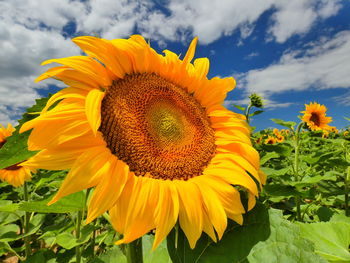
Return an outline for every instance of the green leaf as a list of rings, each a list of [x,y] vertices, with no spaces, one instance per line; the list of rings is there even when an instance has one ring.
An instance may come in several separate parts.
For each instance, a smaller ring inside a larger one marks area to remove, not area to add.
[[[99,256],[94,258],[91,262],[92,263],[127,263],[127,260],[125,256],[122,252],[119,246],[115,246],[113,247],[103,254]]]
[[[50,250],[46,249],[40,249],[32,255],[31,255],[22,263],[56,263],[56,257],[54,252]]]
[[[350,241],[350,219],[344,216],[343,220],[339,220],[338,216],[334,221],[333,218],[328,222],[306,223],[299,223],[301,231],[301,235],[306,238],[314,242],[316,250],[316,253],[320,255],[326,259],[330,262],[335,262],[339,263],[344,262],[350,262],[350,253],[349,249]]]
[[[303,177],[301,181],[295,182],[288,182],[288,184],[294,186],[298,188],[298,189],[302,187],[313,185],[320,182],[320,181],[327,180],[336,181],[336,176],[331,174],[328,174],[324,175],[308,176]]]
[[[332,210],[327,207],[321,206],[323,207],[320,207],[317,211],[317,215],[320,221],[329,221],[334,213]]]
[[[44,222],[46,214],[37,214],[30,220],[29,225],[29,231],[23,235],[21,236],[27,236],[31,235],[35,233],[39,230],[41,226]]]
[[[17,210],[19,206],[18,204],[13,204],[12,201],[8,200],[0,200],[0,212],[13,212]]]
[[[245,112],[246,108],[235,104],[232,104],[233,106],[243,112]]]
[[[350,118],[344,117],[344,119],[348,120],[349,122],[350,120]]]
[[[264,165],[267,161],[273,158],[278,158],[281,156],[278,153],[274,152],[269,152],[264,156],[262,157],[260,161],[260,165]]]
[[[177,243],[175,245],[176,233],[174,228],[168,236],[167,241],[169,254],[174,263],[209,262],[216,262],[225,263],[240,262],[245,259],[254,245],[258,242],[267,239],[270,233],[268,213],[264,205],[257,203],[254,209],[247,213],[244,217],[244,224],[242,227],[230,220],[227,229],[221,240],[218,243],[214,243],[206,234],[202,234],[201,238],[198,241],[196,247],[192,250],[189,246],[188,242],[183,232],[179,228]]]
[[[298,226],[286,220],[282,216],[282,211],[274,209],[270,209],[269,213],[271,228],[271,236],[265,241],[259,242],[251,251],[248,257],[249,263],[260,263],[264,262],[273,263],[325,263],[327,262],[315,253],[313,243],[305,239],[300,236],[300,230]]]
[[[25,132],[20,134],[16,131],[13,135],[7,138],[6,137],[6,142],[0,150],[0,169],[3,169],[21,162],[33,156],[36,152],[27,150],[27,142],[30,132],[30,131]]]
[[[73,212],[82,211],[84,206],[84,193],[81,191],[62,198],[57,202],[49,206],[46,204],[51,200],[53,196],[50,197],[44,200],[38,201],[21,202],[19,206],[19,210],[28,212],[51,213],[68,213]]]
[[[281,176],[286,174],[290,171],[290,167],[288,167],[276,170],[272,168],[266,167],[261,167],[261,169],[267,176],[268,177],[276,177]]]
[[[258,115],[264,112],[263,110],[258,110],[254,112],[248,115],[250,116],[250,117]]]
[[[0,231],[0,242],[7,242],[16,240],[20,238],[21,238],[18,234],[19,230],[19,226],[15,224],[7,224],[9,225],[1,226]]]
[[[290,157],[293,150],[293,149],[290,144],[286,143],[281,143],[277,144],[271,145],[268,144],[262,145],[262,147],[265,151],[270,152],[275,152],[284,157]]]
[[[6,138],[6,142],[0,149],[0,170],[5,168],[16,164],[24,161],[36,154],[36,151],[29,151],[27,147],[27,143],[29,135],[30,135],[30,131],[25,132],[20,134],[19,132],[20,128],[25,122],[37,117],[37,112],[40,112],[45,106],[49,97],[37,99],[36,104],[31,107],[27,109],[27,111],[23,116],[21,120],[19,120],[19,124],[16,129],[12,136]]]
[[[154,235],[146,235],[142,237],[143,245],[144,263],[172,263],[172,262],[169,256],[167,248],[166,241],[164,241],[158,246],[156,250],[152,251],[152,247],[154,239]]]
[[[0,242],[0,256],[1,256],[7,253],[7,252],[11,252],[15,255],[20,259],[22,259],[17,253],[14,249],[12,249],[8,242]]]
[[[265,193],[272,196],[277,196],[290,197],[294,196],[299,195],[299,192],[292,186],[283,184],[279,184],[275,183],[277,184],[267,184],[264,188]]]
[[[56,239],[57,243],[58,244],[64,248],[69,250],[79,245],[86,243],[90,238],[92,231],[93,233],[94,227],[95,226],[90,225],[86,225],[82,228],[81,233],[81,237],[78,239],[70,233],[64,232],[58,235],[57,235]]]
[[[288,128],[293,129],[295,128],[293,127],[297,124],[295,122],[291,121],[284,121],[280,119],[278,119],[272,118],[271,120],[275,123]]]

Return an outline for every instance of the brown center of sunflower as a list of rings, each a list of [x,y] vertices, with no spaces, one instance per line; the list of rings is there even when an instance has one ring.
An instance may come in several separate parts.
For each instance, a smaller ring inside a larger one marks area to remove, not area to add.
[[[184,89],[155,74],[144,73],[127,75],[122,79],[116,81],[107,90],[101,106],[101,124],[100,129],[109,149],[120,159],[124,161],[137,176],[150,176],[157,179],[171,180],[178,179],[185,180],[200,175],[212,158],[216,149],[214,133],[205,110],[193,96]]]
[[[312,113],[310,118],[310,122],[311,120],[316,126],[320,126],[320,118],[318,114],[316,113]]]

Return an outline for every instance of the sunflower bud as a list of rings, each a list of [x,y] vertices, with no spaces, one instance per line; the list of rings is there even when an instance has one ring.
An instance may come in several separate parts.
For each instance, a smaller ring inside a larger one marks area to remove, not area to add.
[[[263,106],[262,98],[258,95],[256,93],[252,93],[249,97],[251,102],[249,103],[253,106],[258,108],[262,108]]]

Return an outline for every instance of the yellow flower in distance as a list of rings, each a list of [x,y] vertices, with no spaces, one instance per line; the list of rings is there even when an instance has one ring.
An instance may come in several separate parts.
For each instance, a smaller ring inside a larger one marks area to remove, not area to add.
[[[324,130],[322,134],[322,138],[328,138],[329,136],[329,131],[325,130]]]
[[[338,130],[335,126],[330,126],[330,131],[334,133],[338,134],[339,131]]]
[[[273,134],[276,136],[280,135],[280,133],[278,129],[276,128],[273,129]]]
[[[19,162],[18,164],[13,165],[0,170],[0,180],[4,181],[10,184],[15,187],[16,187],[20,186],[24,184],[24,181],[26,181],[30,180],[31,176],[30,169],[26,168],[28,167],[22,167]],[[12,134],[15,130],[9,122],[7,128],[0,124],[0,149],[6,142],[6,138],[12,135]]]
[[[279,143],[283,142],[285,138],[284,137],[283,135],[279,134],[276,136],[276,141]]]
[[[96,187],[88,205],[87,224],[108,210],[113,227],[124,236],[117,244],[128,243],[155,229],[154,249],[164,239],[178,220],[192,249],[204,230],[214,241],[221,238],[227,226],[227,217],[242,225],[245,211],[241,203],[240,194],[233,185],[244,187],[248,194],[248,210],[254,207],[259,188],[249,174],[261,185],[266,181],[264,175],[259,169],[259,155],[250,143],[250,130],[241,115],[231,112],[222,106],[226,93],[235,87],[234,78],[207,78],[209,63],[208,58],[198,58],[192,63],[198,38],[192,41],[183,59],[169,50],[164,50],[164,55],[158,54],[140,35],[134,35],[127,39],[106,40],[88,36],[78,37],[72,40],[89,56],[78,56],[45,61],[43,65],[56,62],[63,65],[50,69],[39,77],[37,81],[52,77],[62,81],[69,86],[51,97],[39,117],[24,124],[21,131],[33,129],[28,141],[29,149],[41,151],[25,164],[33,168],[56,169],[71,169],[57,194],[50,203],[54,203],[62,197],[87,188]],[[60,101],[53,109],[48,110],[56,101]]]
[[[265,141],[265,144],[274,144],[278,141],[277,140],[275,137],[268,135],[269,136],[265,139],[264,143]]]
[[[314,131],[321,130],[330,130],[330,126],[327,124],[332,121],[332,117],[326,117],[326,112],[327,108],[323,105],[317,104],[319,103],[313,102],[315,103],[310,103],[309,105],[305,105],[306,108],[305,111],[300,112],[304,114],[302,117],[302,121],[306,123],[310,129]]]

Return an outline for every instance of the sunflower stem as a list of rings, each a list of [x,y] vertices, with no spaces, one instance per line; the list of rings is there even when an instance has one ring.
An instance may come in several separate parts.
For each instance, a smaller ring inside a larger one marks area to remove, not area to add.
[[[30,236],[26,236],[25,238],[24,236],[25,250],[25,257],[27,258],[29,257],[31,253]],[[30,213],[31,212],[25,212],[24,223],[24,232],[25,234],[29,232]],[[24,196],[24,201],[29,201],[29,197],[27,184],[25,181],[23,186]]]
[[[246,121],[249,125],[250,121],[250,116],[249,118],[250,111],[253,105],[250,103],[248,107],[246,109],[244,114],[246,118]]]
[[[142,244],[142,237],[140,237],[140,238],[126,245],[127,249],[126,250],[127,262],[130,263],[143,263],[143,259]]]
[[[350,182],[350,167],[349,165],[346,169],[344,180],[344,184],[345,200],[345,214],[346,216],[350,216],[349,205],[349,194],[350,186],[349,188]],[[345,150],[345,160],[349,162],[350,156],[350,152],[349,154],[348,150],[346,146],[344,146]]]
[[[83,212],[81,211],[78,212],[78,213],[76,225],[76,239],[78,240],[80,239],[81,231],[81,224]],[[77,247],[76,245],[76,263],[80,263],[81,261],[81,249],[79,244]]]
[[[297,183],[300,179],[299,174],[299,160],[300,134],[301,129],[304,124],[304,122],[300,122],[298,126],[297,127],[295,134],[295,141],[294,148],[295,146],[294,171],[294,178]],[[298,221],[302,221],[301,212],[301,199],[299,194],[298,193],[295,197],[296,208],[297,212],[297,219]]]

